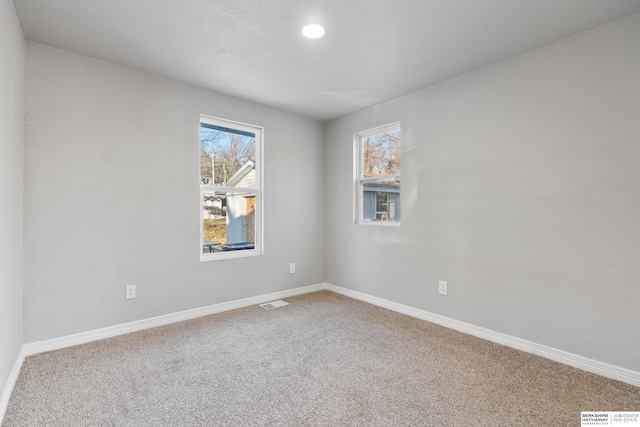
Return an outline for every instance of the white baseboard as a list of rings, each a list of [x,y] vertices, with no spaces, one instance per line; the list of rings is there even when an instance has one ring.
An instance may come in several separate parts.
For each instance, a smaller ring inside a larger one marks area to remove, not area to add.
[[[640,387],[640,372],[612,365],[521,339],[470,324],[345,288],[326,283],[314,285],[237,300],[184,311],[80,333],[58,338],[25,344],[15,363],[10,376],[4,388],[0,402],[0,424],[25,357],[32,355],[143,330],[164,325],[259,304],[271,301],[326,289],[343,295],[404,314],[510,347],[547,358],[580,369]]]
[[[293,296],[325,289],[324,284],[319,284],[242,299],[179,312],[99,329],[47,340],[24,344],[23,349],[24,356],[28,356],[90,342],[143,330],[213,314],[246,307]]]
[[[418,309],[359,292],[329,284],[323,284],[325,289],[359,300],[436,324],[503,345],[530,353],[592,373],[640,387],[640,372],[635,371],[609,364],[546,346],[514,337],[470,324]]]
[[[17,382],[18,377],[23,364],[25,357],[24,350],[23,348],[17,356],[0,396],[0,426],[4,419],[11,395]]]

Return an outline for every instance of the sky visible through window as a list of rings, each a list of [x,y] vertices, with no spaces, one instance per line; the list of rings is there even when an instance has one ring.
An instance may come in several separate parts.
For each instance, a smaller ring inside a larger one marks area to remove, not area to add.
[[[248,161],[255,162],[255,134],[234,129],[224,128],[203,123],[200,128],[201,138],[201,150],[200,154],[201,164],[200,185],[222,185]]]

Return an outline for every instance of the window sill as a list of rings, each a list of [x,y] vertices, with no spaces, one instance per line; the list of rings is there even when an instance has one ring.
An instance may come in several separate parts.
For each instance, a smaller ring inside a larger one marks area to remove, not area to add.
[[[400,227],[400,222],[377,221],[376,221],[359,221],[355,224],[357,225],[374,226],[393,227]]]
[[[242,258],[250,257],[259,256],[263,255],[262,251],[257,249],[252,250],[239,250],[222,252],[204,253],[200,253],[200,262],[213,261],[229,259]]]

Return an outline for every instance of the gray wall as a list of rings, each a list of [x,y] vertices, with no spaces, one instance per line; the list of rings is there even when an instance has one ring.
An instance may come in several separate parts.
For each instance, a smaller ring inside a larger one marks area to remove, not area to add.
[[[33,43],[27,43],[26,80],[25,186],[25,315],[24,342],[28,343],[175,312],[323,282],[324,259],[323,196],[324,134],[323,123],[162,78]],[[199,262],[199,114],[264,126],[265,255],[257,257]],[[126,284],[137,284],[137,299],[125,301],[124,291]],[[296,262],[296,274],[289,275],[289,262]]]
[[[0,5],[0,394],[4,388],[10,372],[22,346],[23,268],[23,119],[25,42],[11,1],[1,0]]]
[[[640,371],[640,203],[640,15],[635,15],[498,63],[460,77],[332,121],[327,125],[325,158],[326,196],[331,206],[326,215],[326,282],[341,286],[605,362]],[[353,221],[353,133],[400,120],[403,138],[402,221],[401,228],[356,226]],[[438,280],[449,281],[449,296],[438,296]]]

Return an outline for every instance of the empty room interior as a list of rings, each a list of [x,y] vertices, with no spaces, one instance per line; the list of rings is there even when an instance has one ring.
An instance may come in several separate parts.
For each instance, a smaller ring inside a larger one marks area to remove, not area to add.
[[[411,0],[136,1],[0,0],[0,425],[579,425],[585,411],[640,411],[640,0],[453,1]]]

